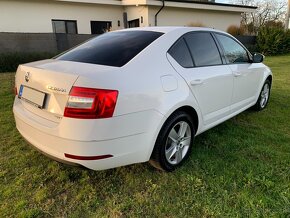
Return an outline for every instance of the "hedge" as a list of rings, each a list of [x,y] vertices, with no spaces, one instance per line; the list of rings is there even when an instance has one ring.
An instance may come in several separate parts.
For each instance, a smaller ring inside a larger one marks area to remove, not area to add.
[[[284,29],[279,28],[275,28],[271,27],[273,28],[261,28],[257,37],[257,47],[259,51],[260,52],[266,55],[274,55],[290,53],[290,30],[285,31]]]
[[[53,57],[56,54],[46,53],[6,53],[8,54],[2,53],[4,54],[0,54],[0,73],[3,72],[14,72],[16,71],[19,64],[27,63],[44,59],[48,59]]]

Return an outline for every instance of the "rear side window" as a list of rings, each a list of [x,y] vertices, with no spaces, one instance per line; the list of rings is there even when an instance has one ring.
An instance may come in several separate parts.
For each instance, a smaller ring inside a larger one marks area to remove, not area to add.
[[[193,62],[190,53],[186,44],[183,38],[181,38],[173,45],[169,51],[169,54],[183,67],[188,68],[193,67]]]
[[[127,63],[138,54],[145,48],[155,40],[160,37],[164,33],[149,31],[125,31],[123,32],[112,32],[104,34],[93,39],[63,54],[56,58],[57,60],[61,60],[78,62],[96,64],[119,67],[123,66]]]
[[[189,47],[191,53],[193,57],[195,66],[199,67],[204,66],[218,65],[222,64],[222,62],[219,51],[213,38],[210,33],[200,32],[196,32],[198,33],[190,33],[184,36]]]
[[[249,61],[249,59],[247,51],[238,43],[233,39],[227,36],[219,34],[215,34],[218,39],[221,45],[223,46],[225,54],[227,61],[229,64],[240,63],[248,63]]]

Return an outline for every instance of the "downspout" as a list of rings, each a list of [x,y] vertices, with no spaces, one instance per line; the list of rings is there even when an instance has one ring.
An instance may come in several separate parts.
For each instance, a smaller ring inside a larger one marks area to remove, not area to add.
[[[158,19],[157,21],[158,14],[162,11],[165,6],[165,0],[162,0],[162,6],[159,10],[155,15],[155,26],[157,26],[157,25],[158,21],[157,23]]]

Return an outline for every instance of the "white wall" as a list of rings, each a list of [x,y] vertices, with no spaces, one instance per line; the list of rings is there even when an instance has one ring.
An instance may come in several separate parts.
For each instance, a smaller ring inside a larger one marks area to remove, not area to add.
[[[140,19],[140,27],[144,27],[148,26],[148,6],[126,6],[124,11],[128,13],[127,14],[128,21],[136,19]],[[141,23],[141,15],[143,18],[143,23]]]
[[[0,32],[14,32],[37,33],[49,33],[53,32],[51,19],[77,20],[78,32],[80,34],[90,34],[91,32],[90,21],[112,21],[112,29],[115,30],[120,29],[124,27],[123,20],[123,12],[126,11],[128,15],[128,21],[143,18],[143,23],[140,24],[141,27],[146,26],[154,26],[155,24],[154,18],[156,13],[160,8],[160,6],[153,6],[135,5],[131,6],[77,3],[57,1],[40,0],[38,1],[27,1],[15,0],[11,1],[7,0],[0,0]],[[202,23],[206,26],[218,29],[225,30],[231,25],[235,25],[239,26],[241,16],[239,12],[216,11],[202,10],[173,7],[165,7],[158,16],[158,25],[161,26],[186,26],[192,22],[196,23],[198,22]],[[120,22],[120,27],[118,27],[118,19]]]
[[[79,3],[58,2],[40,1],[4,1],[0,0],[0,32],[16,32],[39,33],[49,33],[53,32],[51,19],[77,20],[78,32],[80,34],[91,34],[90,21],[112,21],[112,29],[114,30],[119,29],[124,27],[123,20],[123,7],[121,6],[85,4]],[[122,26],[118,27],[118,20],[120,20]]]
[[[191,23],[202,23],[204,26],[226,31],[229,26],[232,25],[240,26],[241,14],[238,12],[230,12],[201,10],[191,9],[171,8],[167,7],[160,12],[158,16],[158,26],[187,26]],[[149,25],[154,26],[155,21],[154,17],[160,7],[149,7]]]

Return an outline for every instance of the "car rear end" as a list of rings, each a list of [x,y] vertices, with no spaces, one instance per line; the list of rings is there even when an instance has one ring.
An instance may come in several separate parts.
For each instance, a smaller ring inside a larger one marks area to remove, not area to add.
[[[108,66],[91,63],[84,63],[85,61],[64,60],[59,58],[52,60],[47,60],[19,66],[16,74],[15,85],[16,94],[13,108],[17,129],[29,143],[48,156],[61,162],[80,165],[96,170],[101,170],[134,163],[148,161],[148,153],[156,133],[156,129],[164,116],[155,110],[146,110],[138,109],[126,110],[130,98],[130,94],[136,97],[128,87],[129,83],[121,77],[130,77],[130,72],[124,72],[120,66]]]

